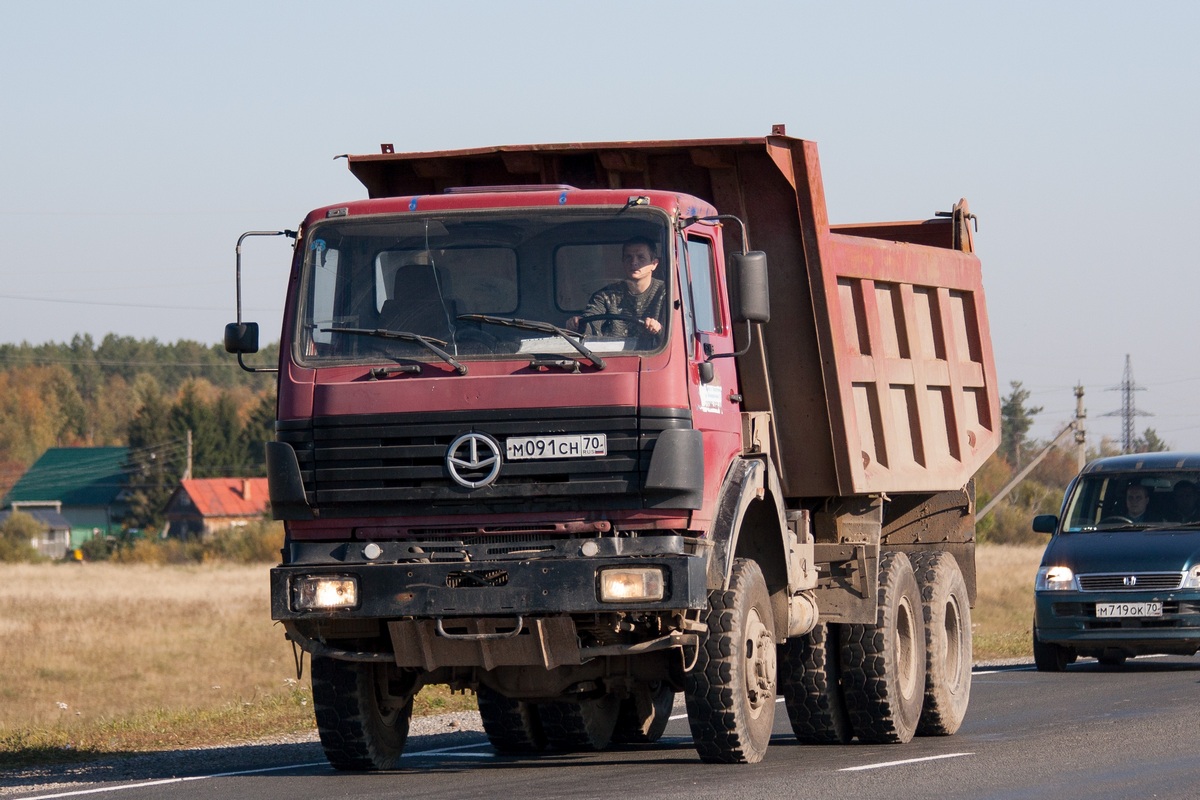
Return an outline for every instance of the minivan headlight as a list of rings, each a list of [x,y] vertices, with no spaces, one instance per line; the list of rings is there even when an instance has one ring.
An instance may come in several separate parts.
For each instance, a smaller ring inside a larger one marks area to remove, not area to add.
[[[1200,565],[1195,565],[1185,572],[1182,584],[1182,588],[1200,589]]]
[[[1079,590],[1073,571],[1067,566],[1042,566],[1038,572],[1035,587],[1036,591],[1054,591]]]

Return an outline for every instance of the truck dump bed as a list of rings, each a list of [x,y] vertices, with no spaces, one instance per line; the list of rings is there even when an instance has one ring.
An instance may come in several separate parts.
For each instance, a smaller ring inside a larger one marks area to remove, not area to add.
[[[406,154],[348,155],[350,169],[374,197],[438,194],[448,187],[529,184],[567,184],[578,188],[661,189],[691,194],[747,221],[752,248],[768,253],[772,318],[738,365],[745,410],[772,412],[772,445],[787,497],[947,491],[963,487],[1000,442],[998,391],[978,259],[974,255],[966,205],[960,202],[951,217],[911,222],[829,226],[816,143],[787,137],[779,127],[771,137],[743,139],[536,145]],[[727,226],[727,246],[737,246],[736,226]]]

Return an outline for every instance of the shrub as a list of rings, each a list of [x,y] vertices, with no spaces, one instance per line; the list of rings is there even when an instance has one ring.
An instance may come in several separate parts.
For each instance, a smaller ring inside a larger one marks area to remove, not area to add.
[[[45,559],[30,542],[43,532],[44,528],[33,516],[20,511],[14,511],[0,527],[0,562],[37,562]]]

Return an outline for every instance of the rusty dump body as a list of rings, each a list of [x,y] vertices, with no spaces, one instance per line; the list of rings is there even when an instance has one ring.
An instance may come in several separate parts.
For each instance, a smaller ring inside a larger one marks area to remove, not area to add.
[[[999,443],[999,412],[996,380],[978,259],[974,256],[968,209],[961,202],[951,215],[922,221],[830,226],[815,143],[775,134],[765,138],[515,146],[440,152],[349,156],[349,167],[374,197],[438,194],[451,187],[565,184],[581,189],[661,189],[694,195],[747,222],[751,247],[769,253],[771,317],[738,365],[744,412],[770,412],[770,448],[787,498],[960,491]],[[724,241],[728,250],[741,244],[732,224]]]

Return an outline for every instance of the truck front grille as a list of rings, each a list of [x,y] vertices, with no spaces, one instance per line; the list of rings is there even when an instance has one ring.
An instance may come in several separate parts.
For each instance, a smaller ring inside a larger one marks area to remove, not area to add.
[[[604,496],[607,508],[641,508],[640,494],[654,445],[663,429],[692,427],[687,409],[651,409],[636,413],[631,409],[591,408],[557,408],[482,412],[455,412],[317,417],[310,421],[277,423],[277,440],[291,444],[296,451],[308,502],[323,515],[358,516],[411,515],[583,509],[596,496]],[[503,446],[507,437],[604,433],[607,438],[607,456],[504,461],[494,483],[474,490],[455,483],[449,476],[445,459],[451,443],[464,432],[486,433]]]

